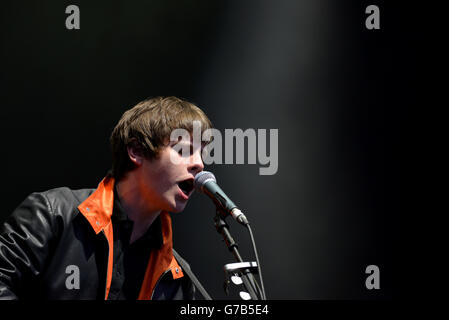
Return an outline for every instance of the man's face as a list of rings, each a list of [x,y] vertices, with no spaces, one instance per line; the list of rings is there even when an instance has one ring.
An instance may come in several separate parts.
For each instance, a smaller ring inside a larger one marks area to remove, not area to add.
[[[191,141],[181,141],[176,143],[172,142],[161,150],[157,158],[149,160],[144,159],[141,168],[140,188],[145,198],[147,198],[152,209],[158,209],[173,212],[181,212],[185,207],[194,190],[193,183],[195,175],[204,169],[204,165],[201,156],[202,149],[200,145],[195,150]],[[173,147],[177,144],[183,144],[190,152],[186,154],[177,151]]]

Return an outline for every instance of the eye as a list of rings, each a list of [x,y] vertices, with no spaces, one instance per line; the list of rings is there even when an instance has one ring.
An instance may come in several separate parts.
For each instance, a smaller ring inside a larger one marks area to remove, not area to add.
[[[185,154],[183,155],[183,151],[186,147],[185,145],[178,149],[180,150],[177,151],[180,156],[191,156],[194,154],[193,146],[191,144],[187,147],[189,147],[189,154]]]

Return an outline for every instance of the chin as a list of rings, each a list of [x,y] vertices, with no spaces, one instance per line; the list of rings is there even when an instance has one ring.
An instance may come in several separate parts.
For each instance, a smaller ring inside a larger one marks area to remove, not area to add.
[[[167,211],[174,213],[179,213],[183,211],[185,209],[186,205],[187,204],[178,203],[176,200],[175,203],[171,204],[168,206],[169,208]]]
[[[186,206],[180,206],[182,207],[178,207],[172,208],[174,209],[170,212],[175,213],[179,213],[183,211],[184,211],[185,207]]]

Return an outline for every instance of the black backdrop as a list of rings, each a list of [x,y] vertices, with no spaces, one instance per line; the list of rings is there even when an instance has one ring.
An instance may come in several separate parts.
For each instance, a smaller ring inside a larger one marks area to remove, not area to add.
[[[268,297],[274,299],[366,299],[391,298],[398,294],[397,274],[400,249],[396,244],[400,234],[401,194],[400,177],[401,127],[407,117],[407,104],[414,98],[409,86],[414,78],[415,57],[410,45],[417,30],[404,23],[406,7],[388,5],[380,1],[226,1],[77,1],[3,1],[1,11],[1,74],[2,164],[2,221],[29,193],[61,186],[76,188],[95,187],[110,167],[109,134],[123,112],[148,96],[175,95],[199,104],[222,134],[225,128],[279,129],[279,170],[274,176],[260,176],[258,165],[211,165],[205,169],[214,172],[221,186],[247,214],[255,231]],[[184,212],[173,216],[175,247],[188,261],[213,297],[223,299],[223,264],[233,261],[213,226],[214,206],[204,196],[196,195]],[[367,290],[365,286],[365,267],[371,264],[379,265],[381,274],[381,290]],[[365,7],[376,3],[380,8],[381,30],[365,29]],[[231,229],[246,259],[253,259],[248,236],[241,227],[230,221]],[[81,12],[81,30],[67,30],[65,8],[70,4],[78,5]]]

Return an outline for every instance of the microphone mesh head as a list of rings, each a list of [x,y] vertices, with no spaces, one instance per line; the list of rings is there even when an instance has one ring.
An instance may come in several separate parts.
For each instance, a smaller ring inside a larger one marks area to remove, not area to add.
[[[213,173],[206,171],[202,171],[196,175],[194,181],[194,185],[195,189],[201,192],[202,192],[202,188],[205,183],[209,181],[213,181],[216,182],[216,179]]]

